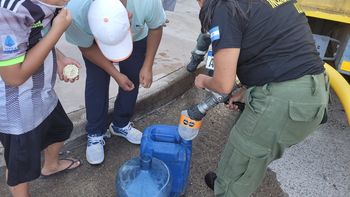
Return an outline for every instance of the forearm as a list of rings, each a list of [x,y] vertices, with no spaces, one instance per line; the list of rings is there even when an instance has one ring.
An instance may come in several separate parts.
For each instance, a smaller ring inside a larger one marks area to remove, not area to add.
[[[14,65],[1,68],[0,73],[5,82],[9,85],[14,86],[18,86],[24,83],[31,76],[42,66],[44,61],[52,49],[59,39],[62,33],[55,31],[49,31],[47,35],[39,42],[32,48],[27,52],[24,60],[22,63]]]
[[[66,56],[57,48],[55,48],[56,55],[57,61],[58,62],[62,61]]]
[[[162,36],[163,29],[164,28],[160,27],[159,28],[151,30],[151,28],[149,31],[147,41],[147,46],[146,53],[145,57],[144,66],[145,67],[151,70],[154,62],[154,59],[158,49]]]
[[[115,67],[111,61],[106,58],[96,44],[95,42],[91,47],[87,48],[85,48],[79,47],[84,57],[102,69],[115,79],[120,75],[120,73]]]
[[[21,69],[23,72],[23,74],[27,75],[27,77],[31,76],[34,72],[36,72],[39,67],[41,66],[51,50],[53,49],[55,45],[58,41],[62,34],[54,31],[49,31],[49,33],[39,42],[31,49],[30,49],[26,55],[25,61],[22,64]]]
[[[211,90],[218,93],[225,94],[230,94],[233,89],[235,85],[235,74],[230,75],[226,76],[228,75],[219,69],[216,69],[213,77],[205,76],[203,79],[201,87],[204,88]],[[225,71],[228,72],[230,71]]]
[[[233,90],[234,84],[235,83],[229,84],[222,84],[222,82],[221,81],[216,79],[217,78],[211,77],[213,78],[207,78],[209,79],[205,80],[203,84],[205,88],[213,91],[218,93],[225,94],[229,94]]]

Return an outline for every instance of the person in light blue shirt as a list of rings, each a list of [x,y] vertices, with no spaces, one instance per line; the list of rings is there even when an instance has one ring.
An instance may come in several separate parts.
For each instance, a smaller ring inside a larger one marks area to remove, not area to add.
[[[129,142],[140,145],[142,133],[131,125],[131,119],[136,101],[140,84],[145,88],[149,88],[152,83],[152,67],[154,60],[162,35],[162,26],[166,19],[161,0],[121,0],[129,12],[133,44],[133,51],[129,58],[123,61],[119,62],[119,71],[112,62],[105,57],[94,40],[94,36],[91,32],[88,21],[88,12],[92,0],[71,0],[66,7],[71,11],[73,20],[71,25],[66,32],[66,37],[67,41],[79,47],[85,62],[87,73],[85,93],[85,98],[87,118],[87,123],[86,128],[88,135],[88,140],[86,152],[87,161],[91,164],[99,164],[103,162],[104,158],[104,152],[103,148],[104,142],[103,137],[108,127],[107,123],[109,82],[111,77],[119,84],[119,91],[114,106],[113,120],[109,128],[112,134],[126,138]]]

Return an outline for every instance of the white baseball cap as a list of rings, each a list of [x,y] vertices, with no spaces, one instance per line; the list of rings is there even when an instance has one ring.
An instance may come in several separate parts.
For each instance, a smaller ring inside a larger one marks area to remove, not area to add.
[[[118,62],[126,59],[130,56],[133,49],[132,38],[130,28],[130,24],[127,11],[123,4],[118,0],[94,0],[91,4],[89,9],[88,16],[88,20],[91,31],[94,37],[97,44],[104,55],[108,59],[115,62]]]

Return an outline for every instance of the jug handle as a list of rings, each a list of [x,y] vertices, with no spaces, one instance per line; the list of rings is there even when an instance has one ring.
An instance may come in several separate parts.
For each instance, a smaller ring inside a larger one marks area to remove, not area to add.
[[[164,134],[166,133],[161,133],[156,131],[152,131],[150,136],[152,140],[158,142],[162,142],[175,143],[180,144],[181,140],[180,136],[170,133]]]

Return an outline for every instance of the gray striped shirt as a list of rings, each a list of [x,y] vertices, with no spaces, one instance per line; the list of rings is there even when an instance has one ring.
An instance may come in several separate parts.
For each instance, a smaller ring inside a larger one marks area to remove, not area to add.
[[[34,74],[23,84],[17,87],[10,87],[0,78],[0,132],[10,134],[17,135],[25,133],[37,127],[53,110],[57,104],[58,99],[53,88],[56,78],[56,61],[54,49],[52,50],[47,57],[38,71]],[[15,61],[24,56],[30,48],[36,44],[48,31],[51,25],[51,21],[54,15],[55,9],[46,6],[41,4],[36,0],[0,0],[0,66],[13,65],[9,61]]]

